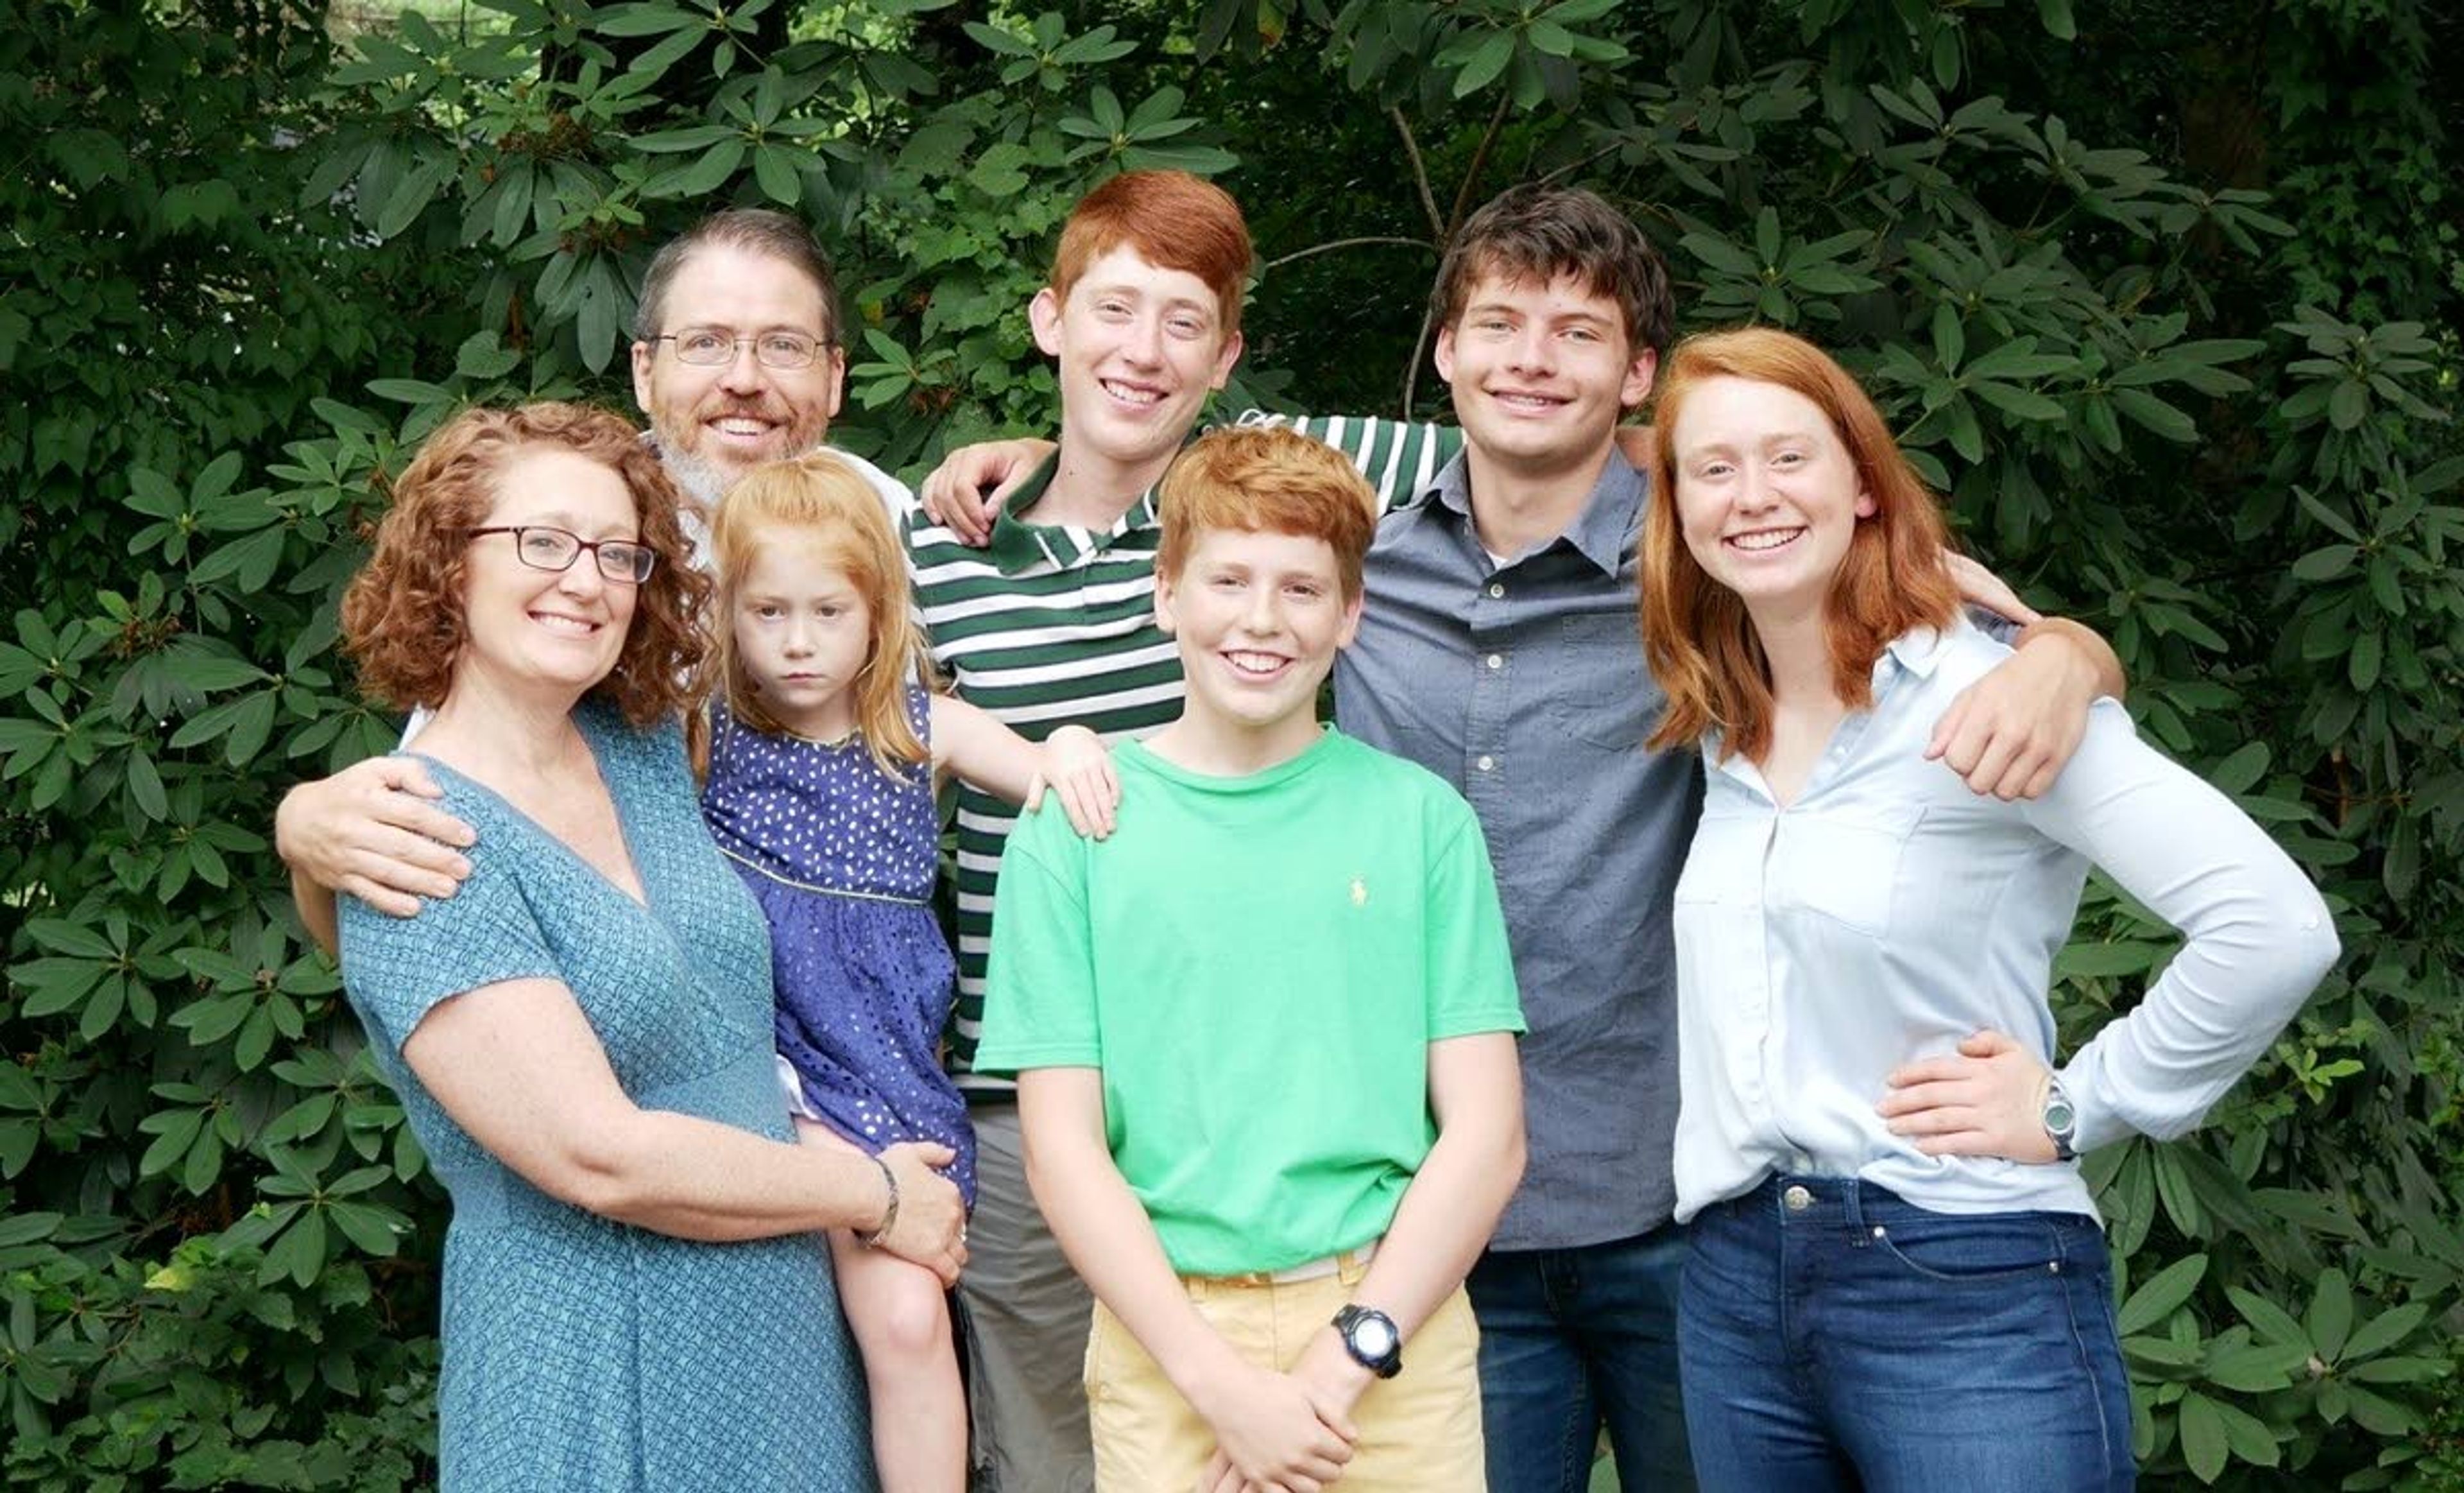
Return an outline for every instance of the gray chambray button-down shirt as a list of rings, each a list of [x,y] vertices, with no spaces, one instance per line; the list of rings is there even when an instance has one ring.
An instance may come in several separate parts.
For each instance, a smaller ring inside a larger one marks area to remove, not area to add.
[[[1466,459],[1457,455],[1419,501],[1383,519],[1367,563],[1367,605],[1356,640],[1336,662],[1336,708],[1341,730],[1434,770],[1464,794],[1476,811],[1495,867],[1529,1030],[1522,1045],[1529,1159],[1525,1176],[1491,1242],[1492,1249],[1568,1248],[1626,1237],[1669,1222],[1676,1203],[1671,1166],[1679,1099],[1672,900],[1704,797],[1697,752],[1650,752],[1641,746],[1665,702],[1644,666],[1636,610],[1636,543],[1644,510],[1644,479],[1613,454],[1583,512],[1565,534],[1499,567],[1483,550],[1472,524]]]

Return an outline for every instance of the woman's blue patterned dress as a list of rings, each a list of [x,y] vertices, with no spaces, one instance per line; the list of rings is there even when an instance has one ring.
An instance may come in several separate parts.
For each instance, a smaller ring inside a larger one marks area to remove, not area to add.
[[[703,827],[676,725],[636,731],[606,706],[587,702],[575,712],[615,806],[648,903],[638,902],[487,788],[432,762],[445,808],[476,830],[472,875],[457,894],[399,921],[343,899],[341,957],[349,995],[453,1207],[445,1250],[439,1433],[442,1485],[449,1493],[656,1493],[864,1490],[873,1487],[861,1367],[846,1331],[818,1233],[727,1245],[682,1240],[612,1221],[551,1198],[497,1161],[447,1115],[401,1061],[402,1043],[438,1003],[494,982],[538,977],[563,981],[592,1025],[625,1091],[640,1106],[701,1117],[784,1141],[792,1135],[774,1074],[769,946],[762,918]]]

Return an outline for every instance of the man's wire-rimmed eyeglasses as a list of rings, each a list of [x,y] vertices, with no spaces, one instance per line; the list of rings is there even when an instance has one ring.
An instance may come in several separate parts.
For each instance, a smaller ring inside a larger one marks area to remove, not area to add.
[[[740,346],[750,344],[760,366],[778,370],[794,370],[809,368],[831,342],[793,330],[774,330],[744,336],[723,327],[697,326],[656,337],[653,341],[673,343],[678,361],[696,367],[725,367],[734,361]]]
[[[527,567],[555,573],[568,570],[583,551],[591,551],[599,570],[607,581],[635,586],[648,580],[658,559],[655,550],[637,542],[613,540],[586,541],[561,528],[536,525],[473,527],[465,531],[470,538],[497,534],[514,534],[517,558]]]

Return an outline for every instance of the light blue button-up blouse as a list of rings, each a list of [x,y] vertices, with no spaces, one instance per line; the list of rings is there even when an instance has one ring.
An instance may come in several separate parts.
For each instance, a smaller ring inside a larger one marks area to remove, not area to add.
[[[2080,750],[2040,800],[2012,803],[1971,793],[1951,769],[1922,755],[1933,727],[1959,692],[2011,655],[1963,620],[1943,635],[1921,630],[1893,642],[1875,667],[1873,708],[1848,717],[1793,804],[1779,808],[1753,764],[1705,742],[1706,804],[1675,896],[1683,1091],[1674,1159],[1680,1220],[1780,1172],[1859,1176],[1921,1206],[1953,1214],[2035,1209],[2095,1214],[2076,1165],[1925,1155],[1875,1113],[1888,1072],[1914,1058],[1951,1053],[1973,1031],[1997,1028],[2051,1062],[2057,1030],[2047,1002],[2052,959],[2067,940],[2090,863],[2186,935],[2186,944],[2134,1010],[2107,1025],[2058,1070],[2078,1111],[2081,1151],[2135,1131],[2162,1138],[2189,1131],[2275,1037],[2334,961],[2339,947],[2324,902],[2293,862],[2221,793],[2141,741],[2118,702],[2097,702]]]

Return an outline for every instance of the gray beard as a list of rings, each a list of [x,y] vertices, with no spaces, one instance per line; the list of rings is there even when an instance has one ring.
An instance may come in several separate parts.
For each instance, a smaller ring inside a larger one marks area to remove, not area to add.
[[[688,503],[706,514],[714,514],[720,499],[735,479],[707,457],[682,451],[670,442],[660,440],[657,444],[663,465]]]
[[[689,504],[699,509],[704,515],[714,515],[722,498],[743,473],[728,474],[710,458],[684,451],[677,443],[665,439],[654,431],[649,438],[668,474]],[[803,451],[789,454],[793,457],[826,448],[825,434]]]

